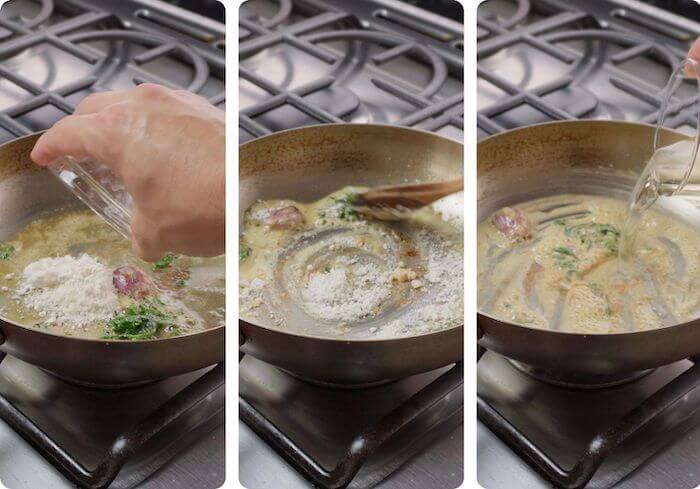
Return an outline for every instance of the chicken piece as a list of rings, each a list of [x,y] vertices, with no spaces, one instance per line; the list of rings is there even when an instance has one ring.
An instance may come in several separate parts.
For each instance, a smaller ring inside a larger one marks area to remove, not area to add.
[[[526,240],[532,238],[532,226],[527,216],[521,210],[505,207],[493,214],[491,220],[496,229],[512,242],[516,242]]]
[[[127,265],[118,268],[113,271],[113,285],[119,293],[126,295],[136,300],[140,300],[148,296],[153,295],[157,292],[157,288],[145,272],[139,268]]]
[[[304,222],[303,216],[297,207],[293,206],[286,206],[273,211],[264,219],[264,223],[274,229],[292,229],[301,226]]]

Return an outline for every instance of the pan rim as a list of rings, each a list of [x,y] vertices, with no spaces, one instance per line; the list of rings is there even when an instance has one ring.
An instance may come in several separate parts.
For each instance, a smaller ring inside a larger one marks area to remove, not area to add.
[[[253,143],[257,143],[261,141],[280,136],[293,132],[302,132],[308,130],[317,130],[320,128],[333,128],[353,126],[354,127],[377,128],[419,133],[457,144],[464,147],[464,143],[452,138],[434,133],[421,128],[408,127],[389,124],[365,123],[349,123],[321,123],[286,129],[252,139],[240,144],[238,150],[240,151]],[[462,167],[462,174],[464,173]]]
[[[281,136],[293,132],[301,132],[309,130],[317,130],[321,128],[334,128],[354,126],[370,129],[374,128],[394,130],[402,132],[418,133],[461,146],[464,155],[464,143],[458,140],[431,132],[424,129],[386,124],[366,123],[320,123],[311,125],[282,130],[247,141],[239,145],[239,151],[253,143],[258,143],[267,139]],[[277,334],[283,334],[318,341],[333,343],[341,343],[364,344],[384,342],[408,341],[437,334],[445,333],[464,328],[464,323],[451,327],[408,336],[402,336],[387,338],[334,338],[309,335],[298,332],[286,331],[249,322],[239,316],[239,323],[253,328],[257,328]],[[463,157],[460,175],[464,178],[464,159]]]
[[[697,322],[700,322],[700,317],[681,323],[648,330],[626,332],[604,333],[581,333],[569,331],[553,330],[522,325],[505,321],[485,312],[480,311],[477,304],[476,313],[477,325],[481,318],[489,319],[498,325],[498,327],[515,327],[546,334],[550,334],[562,336],[573,336],[583,338],[617,338],[625,336],[628,337],[632,335],[646,335],[651,336],[661,331],[665,331],[672,328],[683,327],[688,327]],[[483,143],[491,140],[499,136],[502,136],[536,127],[555,125],[579,125],[583,123],[593,125],[616,125],[639,126],[651,128],[656,127],[652,124],[641,122],[614,120],[605,120],[586,119],[582,120],[568,120],[550,121],[514,128],[495,134],[490,135],[477,142],[477,148]],[[683,133],[679,131],[664,128],[663,131],[682,135]],[[478,157],[477,159],[477,169],[478,167]]]

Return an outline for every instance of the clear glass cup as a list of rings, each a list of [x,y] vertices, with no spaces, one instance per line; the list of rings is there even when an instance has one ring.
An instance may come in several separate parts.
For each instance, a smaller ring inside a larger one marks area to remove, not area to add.
[[[130,239],[131,233],[130,223],[133,207],[133,201],[122,182],[121,183],[107,166],[93,159],[84,159],[78,160],[70,156],[64,156],[51,163],[49,168],[69,190],[125,238]]]
[[[654,183],[656,192],[661,196],[669,196],[692,193],[700,195],[700,164],[697,164],[698,150],[700,143],[700,81],[696,75],[700,75],[700,64],[692,59],[684,59],[673,72],[663,92],[663,97],[654,135],[654,154],[648,168],[650,172],[650,181]],[[681,112],[690,107],[697,109],[691,120],[679,121],[677,117],[685,115]],[[680,137],[676,134],[663,131],[667,127],[686,132],[686,138]]]

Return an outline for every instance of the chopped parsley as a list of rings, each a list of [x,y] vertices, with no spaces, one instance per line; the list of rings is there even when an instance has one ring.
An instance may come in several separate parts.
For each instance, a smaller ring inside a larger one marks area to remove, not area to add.
[[[13,245],[9,244],[0,244],[0,260],[9,260],[13,253],[15,249]]]
[[[163,258],[158,261],[154,263],[154,267],[153,268],[154,270],[158,270],[163,269],[168,267],[173,263],[177,256],[171,253],[167,253]]]
[[[252,249],[242,243],[239,243],[239,262],[241,262],[248,258],[251,254],[252,253]]]
[[[617,228],[608,224],[586,223],[576,225],[563,227],[566,235],[574,239],[588,250],[595,246],[604,248],[611,253],[617,253],[621,234]]]
[[[108,328],[108,332],[103,335],[103,339],[139,340],[152,339],[159,333],[165,329],[172,331],[176,331],[173,322],[174,317],[162,310],[159,306],[164,305],[157,299],[149,298],[130,306],[109,321]]]
[[[555,263],[562,269],[566,271],[568,276],[570,276],[576,273],[579,259],[576,255],[570,248],[564,247],[556,247],[553,251],[554,255],[553,255]]]
[[[612,308],[607,295],[603,291],[599,284],[595,283],[589,283],[588,285],[591,291],[599,298],[604,299],[606,306],[605,311],[607,315],[612,315]]]
[[[334,199],[337,205],[339,206],[338,211],[338,218],[348,221],[356,221],[360,219],[360,215],[354,207],[357,202],[359,198],[359,194],[353,192],[349,192],[344,198]]]
[[[327,265],[326,267],[325,265],[324,271],[325,273],[329,273],[331,271],[331,267]]]

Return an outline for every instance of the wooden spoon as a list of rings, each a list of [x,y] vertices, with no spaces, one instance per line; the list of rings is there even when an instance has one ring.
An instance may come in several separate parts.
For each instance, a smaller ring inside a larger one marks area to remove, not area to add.
[[[405,217],[413,211],[430,204],[446,196],[463,190],[463,178],[453,180],[433,183],[396,185],[377,187],[364,192],[358,195],[353,202],[353,207],[359,212],[364,213],[381,220],[399,220]]]

